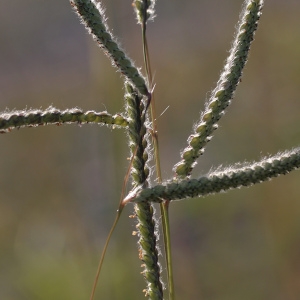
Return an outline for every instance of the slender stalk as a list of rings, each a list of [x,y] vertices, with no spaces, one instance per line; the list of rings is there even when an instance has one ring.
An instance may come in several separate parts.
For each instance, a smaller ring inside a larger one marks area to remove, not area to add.
[[[171,241],[169,219],[169,201],[167,200],[160,203],[160,209],[162,220],[162,225],[164,241],[164,246],[166,258],[169,297],[170,300],[174,300],[174,286],[171,250]],[[163,181],[162,177],[160,160],[159,151],[159,145],[157,124],[156,117],[155,101],[154,92],[152,92],[151,99],[150,107],[151,111],[152,130],[152,137],[154,149],[155,166],[156,168],[157,180],[159,184]],[[143,26],[143,40],[144,56],[145,64],[147,71],[148,82],[152,82],[152,76],[148,49],[146,35],[146,26]]]
[[[90,300],[93,300],[95,295],[97,285],[101,271],[101,270],[105,256],[111,237],[114,231],[119,220],[124,207],[123,201],[126,189],[126,186],[129,178],[133,160],[136,154],[137,148],[133,154],[131,159],[125,176],[123,182],[122,190],[116,217],[110,230],[105,243],[101,256],[99,263],[94,281],[90,298]]]
[[[166,258],[167,268],[168,282],[169,296],[169,300],[174,300],[175,298],[175,292],[173,274],[172,254],[171,249],[171,236],[170,232],[169,211],[169,205],[170,201],[168,200],[164,200],[160,205],[161,214],[162,218],[162,225],[164,237],[164,246]]]
[[[166,258],[167,273],[169,296],[169,300],[174,300],[175,298],[173,272],[172,262],[171,247],[170,222],[169,224],[169,201],[167,200],[160,203],[160,209],[162,221],[162,226],[164,241],[164,247]],[[151,92],[151,97],[148,101],[150,102],[151,117],[152,127],[152,138],[154,149],[155,166],[156,168],[157,180],[159,184],[163,181],[162,177],[160,160],[159,149],[159,145],[157,123],[155,103],[154,91]],[[144,14],[141,20],[142,35],[143,53],[145,69],[146,71],[148,84],[150,85],[150,90],[152,90],[152,75],[151,68],[150,57],[147,40],[146,31],[147,26],[146,25],[147,18],[146,14],[147,12],[146,5],[144,5],[145,10],[144,8],[140,14]],[[146,104],[149,106],[149,103]]]
[[[95,295],[96,289],[100,274],[103,263],[108,246],[112,235],[120,218],[124,206],[120,201],[119,209],[118,209],[116,217],[110,230],[105,243],[101,256],[97,270],[93,285],[92,290],[90,297],[90,300],[93,300]]]

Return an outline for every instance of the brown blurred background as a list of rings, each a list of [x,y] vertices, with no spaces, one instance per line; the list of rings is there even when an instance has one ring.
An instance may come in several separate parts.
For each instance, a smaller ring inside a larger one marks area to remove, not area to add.
[[[123,130],[114,130],[94,125],[65,125],[16,130],[1,136],[0,163],[0,299],[88,299],[101,250],[115,215],[127,166],[128,151],[126,137]],[[267,183],[214,196],[172,203],[170,210],[175,280],[177,299],[229,300],[300,299],[300,173],[296,171]],[[68,1],[9,0],[0,2],[0,109],[46,108],[51,105],[62,109],[75,107],[113,113],[123,111],[123,88],[120,76],[93,42],[71,9]],[[266,5],[245,72],[233,102],[193,173],[196,177],[221,164],[225,166],[238,161],[253,160],[300,144],[300,2],[296,0],[268,0]],[[155,22],[149,23],[148,36],[153,70],[155,74],[157,110],[158,116],[169,107],[159,119],[159,138],[164,179],[172,178],[172,167],[179,159],[179,151],[185,147],[186,139],[198,117],[209,91],[213,89],[229,49],[242,4],[241,0],[212,0],[172,1],[157,2]],[[132,205],[127,206],[112,239],[101,275],[96,299],[144,299],[142,291],[144,287],[136,243],[138,239],[130,234],[135,228],[133,220],[128,218],[132,211]],[[121,43],[138,66],[142,66],[141,34],[134,17],[130,1],[106,0],[108,22]]]

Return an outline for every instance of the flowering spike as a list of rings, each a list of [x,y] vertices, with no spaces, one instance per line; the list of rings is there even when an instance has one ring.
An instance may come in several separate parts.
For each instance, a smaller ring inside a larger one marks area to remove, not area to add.
[[[149,92],[144,78],[138,69],[136,68],[131,60],[120,47],[115,39],[109,30],[101,3],[97,2],[94,0],[71,0],[70,2],[81,19],[83,23],[92,35],[95,40],[104,51],[105,54],[110,58],[113,65],[117,67],[120,71],[137,89],[142,95],[149,97]]]
[[[154,8],[155,4],[155,0],[136,0],[133,2],[133,6],[136,13],[138,24],[146,24],[148,20],[153,20],[155,16],[155,12]]]

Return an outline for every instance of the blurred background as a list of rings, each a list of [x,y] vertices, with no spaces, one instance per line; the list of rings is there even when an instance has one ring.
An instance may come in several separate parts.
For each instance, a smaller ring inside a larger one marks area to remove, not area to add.
[[[0,299],[88,299],[105,239],[115,216],[129,155],[125,131],[94,125],[66,125],[19,129],[1,136],[0,161]],[[170,213],[175,284],[177,299],[229,300],[300,299],[300,171],[296,172],[250,188],[244,188],[213,196],[172,203]],[[46,108],[51,105],[61,109],[79,107],[85,110],[107,111],[112,114],[123,111],[123,87],[120,75],[94,43],[70,7],[69,1],[8,0],[0,2],[0,110]],[[241,84],[230,107],[194,172],[197,177],[220,165],[226,166],[239,161],[250,161],[298,146],[300,142],[300,2],[296,0],[268,0],[266,4]],[[157,1],[155,21],[148,24],[148,39],[155,82],[157,114],[163,113],[158,120],[161,159],[164,179],[172,178],[172,166],[179,161],[179,152],[186,146],[186,139],[219,75],[231,44],[243,0],[194,0],[188,1]],[[124,211],[110,244],[99,282],[96,299],[145,299],[142,291],[145,287],[138,258],[137,239],[132,233],[136,222],[128,217],[132,212],[132,205],[128,205]],[[140,29],[136,22],[130,1],[106,0],[104,4],[109,25],[123,47],[138,66],[143,66]],[[167,274],[163,264],[163,278]]]

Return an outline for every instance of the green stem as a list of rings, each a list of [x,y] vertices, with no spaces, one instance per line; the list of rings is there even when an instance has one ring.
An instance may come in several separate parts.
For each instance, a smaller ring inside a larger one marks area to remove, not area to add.
[[[162,226],[164,241],[164,247],[166,258],[167,273],[169,294],[169,300],[175,300],[174,286],[172,261],[171,248],[171,240],[169,218],[169,201],[167,200],[160,203],[160,209],[162,221]],[[156,118],[155,99],[153,91],[152,90],[151,99],[147,100],[152,102],[150,104],[152,127],[153,127],[152,136],[154,151],[155,162],[158,184],[162,183],[162,177],[160,160],[159,151],[159,146],[157,126]],[[152,74],[151,69],[150,58],[147,41],[146,34],[146,24],[144,21],[142,24],[142,36],[143,46],[144,62],[148,80],[148,82],[151,86],[152,82]]]
[[[175,293],[173,275],[173,269],[172,260],[170,232],[169,213],[169,205],[170,201],[166,200],[161,203],[160,204],[161,213],[162,217],[162,224],[164,237],[164,241],[166,258],[167,268],[168,278],[169,298],[169,300],[174,300],[175,298]]]

